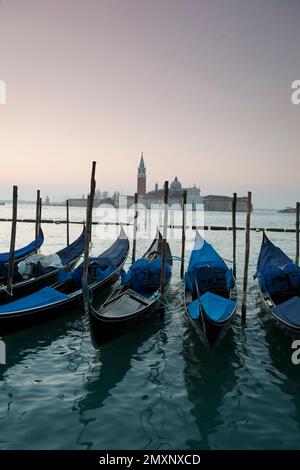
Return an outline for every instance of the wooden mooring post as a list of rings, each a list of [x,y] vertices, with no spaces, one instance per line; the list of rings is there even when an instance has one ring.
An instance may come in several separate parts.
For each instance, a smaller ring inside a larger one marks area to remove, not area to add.
[[[89,300],[88,279],[89,255],[89,246],[91,238],[92,215],[94,199],[96,183],[95,179],[96,163],[94,160],[92,164],[92,169],[90,187],[90,192],[87,199],[86,220],[85,238],[84,251],[83,272],[82,281],[83,297],[84,307],[85,312],[88,312]]]
[[[66,230],[67,242],[67,246],[69,246],[69,199],[67,199],[66,202]]]
[[[14,269],[15,249],[16,234],[17,214],[18,189],[18,187],[17,186],[13,186],[13,206],[12,217],[11,234],[10,247],[8,267],[7,285],[7,289],[10,294],[12,294],[13,278]]]
[[[300,209],[300,202],[297,202],[296,205],[296,256],[295,261],[298,266],[299,264],[299,227]]]
[[[133,239],[132,258],[132,264],[135,262],[136,258],[136,246],[137,230],[138,212],[138,193],[135,193],[134,198],[134,203],[135,211],[134,216],[133,235]]]
[[[168,216],[168,200],[169,186],[169,182],[165,180],[164,189],[164,216],[163,227],[162,250],[162,259],[161,272],[161,276],[160,295],[161,299],[164,299],[165,295],[166,281],[166,265],[167,259],[166,261],[167,251],[167,238]]]
[[[35,253],[37,253],[39,248],[38,239],[39,241],[40,225],[41,207],[40,208],[41,204],[40,190],[37,190],[36,206],[36,210],[35,229]]]
[[[242,322],[246,322],[247,302],[247,298],[248,276],[249,261],[250,247],[250,234],[251,212],[251,207],[252,193],[248,191],[247,208],[246,224],[245,235],[245,252],[244,273],[243,286],[242,311]]]
[[[233,247],[233,275],[236,280],[236,219],[237,199],[237,193],[235,193],[233,194],[232,205],[232,227]]]
[[[181,262],[180,277],[183,278],[184,274],[185,251],[186,231],[186,213],[187,195],[187,191],[185,190],[183,191],[182,202],[182,243],[181,258]]]

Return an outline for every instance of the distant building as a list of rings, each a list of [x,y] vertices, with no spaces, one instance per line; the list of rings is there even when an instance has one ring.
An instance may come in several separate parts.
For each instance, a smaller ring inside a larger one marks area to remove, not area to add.
[[[164,198],[164,191],[163,187],[159,189],[157,181],[153,190],[146,192],[146,169],[144,161],[143,153],[142,153],[137,176],[137,191],[139,198],[139,202],[143,204],[149,209],[152,205],[157,205],[162,203]],[[197,204],[202,204],[203,200],[200,193],[200,189],[195,185],[192,187],[183,188],[182,185],[175,175],[175,179],[171,182],[169,190],[169,205],[178,204],[182,205],[182,198],[183,190],[187,190],[187,203],[194,206]],[[134,195],[130,196],[127,196],[127,202],[128,206],[134,204]]]
[[[215,195],[208,195],[203,197],[204,209],[208,211],[232,211],[232,202],[233,198],[229,196]],[[237,197],[237,212],[247,212],[247,197]],[[251,205],[251,210],[253,210],[253,205]]]
[[[72,207],[86,207],[87,205],[87,199],[85,198],[73,198],[69,199],[69,206]],[[96,198],[95,197],[93,206],[96,207],[103,204],[115,205],[115,200],[108,196],[105,198],[100,199]]]
[[[137,192],[138,194],[143,196],[146,195],[146,168],[144,162],[143,155],[143,151],[142,153],[140,163],[139,168],[138,166],[137,185]]]

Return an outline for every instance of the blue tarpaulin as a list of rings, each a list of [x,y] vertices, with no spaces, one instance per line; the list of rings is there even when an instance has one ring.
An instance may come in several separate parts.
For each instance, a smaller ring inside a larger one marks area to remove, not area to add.
[[[254,278],[258,278],[261,290],[272,295],[278,292],[285,292],[294,289],[300,289],[300,268],[278,247],[277,247],[264,235],[260,253],[258,260],[256,273]]]
[[[122,277],[122,282],[125,284],[130,281],[132,289],[138,293],[145,296],[149,295],[150,296],[160,287],[161,277],[162,260],[160,256],[153,260],[145,258],[141,258],[136,261],[129,269],[126,275]],[[168,283],[170,279],[171,275],[171,267],[169,263],[166,263],[166,282]]]
[[[213,246],[203,239],[197,231],[194,247],[190,257],[190,258],[187,272],[185,278],[186,287],[193,292],[195,287],[195,280],[196,278],[201,294],[201,290],[209,290],[209,286],[212,286],[223,283],[229,291],[234,285],[234,280],[231,269],[226,264],[213,247]]]
[[[223,268],[228,269],[226,264],[210,243],[203,239],[199,233],[197,232],[194,246],[190,258],[188,267],[188,271],[191,271],[193,268],[198,267],[210,266]]]
[[[85,230],[83,230],[83,231],[79,238],[74,241],[73,243],[66,247],[58,251],[57,250],[57,254],[60,258],[63,265],[66,265],[77,258],[81,255],[84,249],[85,235]]]
[[[203,307],[203,308],[208,316],[215,322],[222,321],[226,320],[232,313],[236,306],[236,302],[228,298],[222,297],[211,292],[207,292],[199,298]]]
[[[49,304],[53,304],[53,303],[61,300],[68,299],[68,295],[62,293],[53,288],[49,287],[46,287],[32,294],[15,301],[11,302],[0,307],[0,314],[3,315],[7,313],[15,312],[19,312],[24,310],[46,305]]]
[[[188,305],[188,312],[191,318],[195,320],[199,318],[200,314],[200,307],[202,306],[207,316],[216,322],[223,321],[231,315],[235,308],[236,302],[230,299],[222,297],[211,292],[207,292],[200,297],[200,303],[198,299],[197,299],[192,302]]]
[[[286,301],[271,309],[271,310],[276,316],[289,323],[295,326],[299,327],[300,325],[300,298],[296,296],[294,296]]]
[[[35,247],[35,241],[33,241],[24,247],[17,250],[15,250],[15,261],[26,256],[30,254],[34,251]],[[9,253],[1,253],[0,256],[0,262],[4,263],[8,263],[9,259]],[[44,236],[42,230],[40,230],[40,232],[38,240],[38,247],[40,248],[44,241]]]
[[[198,299],[196,299],[189,304],[187,308],[189,316],[194,320],[196,320],[199,318],[200,314],[200,304]]]
[[[89,274],[92,275],[93,279],[99,281],[103,280],[109,276],[114,270],[120,266],[127,256],[129,248],[129,240],[125,235],[119,238],[105,251],[99,257],[89,257]],[[81,283],[83,272],[83,262],[77,268],[72,271],[67,273],[62,270],[59,270],[58,277],[59,282],[64,282],[70,279],[74,280],[78,287],[81,287]]]

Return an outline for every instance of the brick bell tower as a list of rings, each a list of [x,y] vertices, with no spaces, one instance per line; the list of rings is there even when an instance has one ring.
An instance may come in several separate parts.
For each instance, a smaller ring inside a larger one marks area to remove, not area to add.
[[[140,195],[145,195],[146,193],[146,168],[144,162],[143,155],[143,151],[142,153],[140,163],[138,168],[137,183],[137,193]]]

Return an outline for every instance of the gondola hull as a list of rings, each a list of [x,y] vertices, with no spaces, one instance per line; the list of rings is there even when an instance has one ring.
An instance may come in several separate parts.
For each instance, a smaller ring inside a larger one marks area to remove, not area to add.
[[[159,290],[153,293],[150,297],[146,297],[129,288],[125,289],[120,284],[109,297],[99,310],[91,304],[89,308],[91,333],[94,343],[100,346],[124,334],[142,322],[147,318],[155,314],[163,305],[160,299],[160,294]],[[153,242],[148,251],[144,254],[143,258],[147,258],[153,253],[158,253],[160,256],[162,245],[162,239],[159,231],[156,238]],[[172,256],[168,243],[167,245],[167,256],[170,266],[172,265]],[[167,283],[166,290],[167,293],[171,280],[171,276]]]
[[[25,246],[25,247],[15,250],[14,256],[14,260],[18,262],[22,261],[23,260],[30,255],[35,252],[35,241],[32,241],[32,242]],[[37,243],[38,250],[41,247],[44,242],[44,235],[42,230],[40,227]],[[9,253],[7,252],[5,253],[0,253],[0,262],[6,264],[8,264],[9,260]]]
[[[274,313],[273,310],[276,306],[268,293],[264,293],[260,288],[261,299],[262,297],[264,309],[267,314],[272,321],[278,326],[282,329],[294,334],[300,335],[300,324],[296,325],[288,321],[284,320]],[[272,302],[273,306],[270,306]],[[300,309],[299,311],[299,316],[300,314]]]
[[[193,327],[206,347],[210,349],[216,347],[229,330],[231,324],[235,317],[237,309],[237,295],[236,282],[231,271],[224,261],[212,246],[199,235],[198,231],[195,238],[195,243],[191,254],[188,268],[185,278],[185,293],[184,297],[185,311],[185,316]]]
[[[280,327],[294,334],[300,334],[300,267],[292,260],[278,247],[273,244],[264,233],[260,252],[257,264],[257,269],[254,278],[258,278],[258,282],[260,293],[262,297],[265,309],[271,319],[275,321]]]
[[[38,291],[33,294],[11,303],[0,307],[0,337],[19,330],[31,327],[82,308],[84,292],[82,287],[76,287],[76,281],[72,276],[64,281],[57,283],[51,288],[47,287]],[[101,262],[112,270],[104,277],[91,277],[88,283],[88,292],[96,301],[107,293],[108,289],[118,280],[121,271],[128,255],[129,247],[128,239],[122,229],[121,233],[117,241],[108,249],[96,258],[91,258],[89,262],[89,266],[101,266]],[[75,271],[80,277],[80,265]]]
[[[159,308],[157,300],[156,302],[150,302],[142,308],[131,314],[122,318],[108,318],[103,315],[100,315],[97,310],[91,307],[90,314],[90,320],[91,332],[93,337],[93,341],[99,346],[104,344],[123,335],[127,332],[135,327],[157,312]]]
[[[192,319],[188,313],[187,307],[187,303],[185,301],[185,315],[188,321],[196,331],[204,345],[209,349],[215,348],[219,343],[227,334],[236,315],[237,307],[237,302],[234,310],[229,318],[223,322],[214,322],[206,313],[203,309],[199,313],[199,318],[195,320]]]
[[[30,294],[33,292],[46,286],[54,286],[57,282],[58,268],[48,273],[39,277],[26,280],[22,281],[18,283],[14,284],[13,289],[12,295],[9,294],[5,287],[0,288],[0,305],[5,304],[25,296]],[[78,257],[65,267],[66,271],[72,270],[75,266],[78,260]]]
[[[57,279],[58,274],[61,268],[58,268],[42,275],[13,283],[12,294],[7,291],[6,286],[0,287],[0,305],[5,304],[31,294],[31,293],[40,289],[46,286],[52,286],[58,282]],[[84,246],[84,229],[79,238],[73,242],[70,246],[59,251],[60,254],[64,253],[63,258],[64,262],[64,269],[66,272],[73,269],[81,256]],[[67,252],[72,253],[72,256],[65,257]]]
[[[60,302],[31,309],[27,311],[4,316],[0,314],[0,337],[24,329],[40,324],[61,316],[78,310],[82,311],[83,307],[83,297],[82,288],[70,296],[69,300],[64,300]],[[91,294],[96,300],[107,292],[108,288],[114,284],[118,280],[122,266],[112,274],[112,275],[100,282],[96,282],[89,286],[89,290]]]

